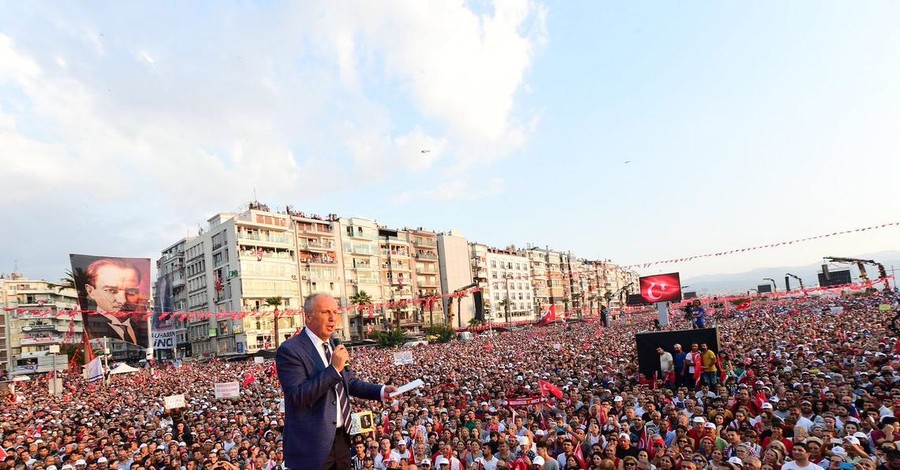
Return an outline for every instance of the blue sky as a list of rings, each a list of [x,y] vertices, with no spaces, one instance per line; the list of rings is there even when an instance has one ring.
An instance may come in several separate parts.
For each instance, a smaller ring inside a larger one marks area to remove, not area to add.
[[[217,212],[236,209],[254,196],[271,206],[373,218],[389,225],[461,230],[469,239],[499,246],[532,243],[629,264],[751,246],[900,220],[900,27],[900,4],[893,2],[653,2],[537,1],[470,2],[398,0],[373,2],[213,2],[167,5],[121,3],[92,8],[48,2],[0,2],[0,184],[4,189],[3,219],[10,224],[0,232],[0,272],[10,272],[15,262],[27,276],[56,279],[68,265],[68,252],[151,257]],[[900,230],[894,228],[800,245],[661,268],[691,275],[732,272],[764,266],[816,263],[822,255],[851,255],[899,248]]]

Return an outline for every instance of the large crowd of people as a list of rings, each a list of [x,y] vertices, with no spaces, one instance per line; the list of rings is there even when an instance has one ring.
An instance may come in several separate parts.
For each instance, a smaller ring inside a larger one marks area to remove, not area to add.
[[[421,378],[425,385],[385,402],[353,401],[354,411],[372,411],[375,431],[353,436],[353,469],[463,469],[742,470],[900,470],[900,358],[891,326],[897,303],[890,293],[853,297],[822,296],[755,302],[748,308],[712,311],[708,320],[720,330],[712,376],[681,375],[675,384],[662,374],[654,379],[639,375],[634,335],[652,326],[652,317],[604,326],[595,318],[520,330],[413,348],[413,364],[395,364],[394,349],[353,349],[350,362],[357,375],[372,382],[399,385]],[[49,395],[47,376],[16,383],[0,409],[0,469],[59,470],[239,469],[284,470],[282,393],[272,363],[211,361],[153,368],[111,377],[107,383],[88,384],[80,377],[64,377],[64,391],[59,398]],[[239,399],[214,399],[214,383],[242,381]],[[695,319],[675,309],[665,330],[690,329]],[[661,346],[672,355],[675,369],[682,368],[691,344],[678,351],[674,344]],[[167,411],[163,397],[184,393],[187,406]]]

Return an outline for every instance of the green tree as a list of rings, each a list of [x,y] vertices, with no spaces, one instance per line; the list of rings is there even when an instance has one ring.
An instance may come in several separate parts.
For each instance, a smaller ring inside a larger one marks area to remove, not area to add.
[[[280,343],[279,332],[279,327],[278,308],[282,305],[284,300],[282,296],[275,296],[264,299],[267,306],[274,307],[273,313],[274,327],[274,334],[275,338],[274,343],[276,349],[278,348]]]
[[[456,337],[456,332],[451,326],[447,325],[437,325],[430,327],[426,330],[428,337],[435,337],[434,341],[440,343],[446,343],[452,340]]]
[[[358,306],[357,313],[358,311],[358,320],[359,338],[361,339],[365,337],[364,330],[364,317],[363,310],[365,309],[360,307],[369,306],[372,304],[372,299],[370,295],[363,290],[358,290],[355,294],[350,297],[350,304]]]
[[[505,323],[509,324],[510,321],[509,316],[509,310],[511,303],[509,299],[504,299],[499,302],[499,306],[504,309],[505,317]]]
[[[379,346],[386,347],[396,347],[402,345],[408,341],[408,336],[405,331],[399,328],[394,328],[388,332],[375,332],[375,340],[378,342]]]
[[[611,299],[614,297],[614,293],[610,291],[606,291],[603,295],[603,297],[606,303],[606,307],[609,308],[610,306]]]
[[[482,325],[482,321],[476,318],[471,318],[468,323],[469,327],[476,327]]]
[[[77,295],[79,308],[85,308],[87,301],[87,294],[83,287],[89,283],[89,277],[83,268],[77,268],[74,270],[66,270],[64,277],[60,278],[60,282],[57,287],[57,291],[60,292],[65,289],[72,289],[76,291]],[[82,290],[77,287],[82,285]]]

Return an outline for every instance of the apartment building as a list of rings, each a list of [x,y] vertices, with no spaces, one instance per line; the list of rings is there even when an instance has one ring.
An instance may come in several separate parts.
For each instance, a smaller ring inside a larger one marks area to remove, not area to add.
[[[540,315],[548,309],[552,303],[550,296],[550,280],[547,262],[547,255],[545,250],[534,247],[526,249],[531,272],[535,310],[535,315]]]
[[[382,290],[378,224],[368,219],[352,217],[338,219],[342,253],[342,266],[344,274],[345,290],[347,294],[347,305],[354,305],[354,299],[366,297],[372,305],[381,304],[385,298]],[[351,338],[361,338],[385,327],[386,318],[381,311],[376,312],[372,307],[366,310],[360,310],[348,316],[348,331]]]
[[[440,271],[441,293],[445,295],[478,285],[473,277],[469,244],[466,238],[458,230],[451,230],[444,233],[437,233],[438,262]],[[455,328],[461,328],[467,326],[470,320],[476,316],[476,308],[473,295],[456,298],[442,298],[442,307],[445,320],[447,324]]]
[[[486,278],[483,283],[485,305],[491,320],[505,323],[537,319],[534,307],[534,292],[528,256],[524,250],[518,250],[513,246],[502,249],[472,243],[470,247],[473,264],[477,270],[483,261],[486,269],[484,271]]]
[[[416,334],[421,333],[421,320],[417,318],[417,312],[412,302],[414,289],[413,281],[414,253],[409,232],[405,230],[396,230],[383,227],[379,227],[379,249],[380,279],[383,298],[387,304],[383,309],[384,321],[391,326],[403,329],[410,333]]]
[[[414,267],[412,284],[414,296],[419,299],[440,296],[442,292],[442,283],[437,244],[437,233],[421,228],[408,230],[409,238],[411,245]],[[423,327],[427,327],[444,324],[444,318],[441,307],[440,302],[419,302],[413,305],[418,312],[417,316]]]
[[[302,301],[299,274],[300,261],[292,218],[289,214],[272,212],[265,205],[253,203],[242,214],[219,213],[208,220],[208,225],[199,236],[185,241],[184,257],[187,303],[187,310],[194,313],[188,319],[188,340],[192,343],[193,355],[197,357],[225,356],[235,354],[254,353],[260,349],[272,349],[292,335],[304,323],[299,311]],[[277,311],[279,321],[276,327],[274,320]]]
[[[57,316],[60,310],[78,310],[76,290],[69,288],[62,288],[59,284],[42,280],[31,280],[18,273],[13,273],[0,279],[0,302],[2,302],[3,322],[0,326],[2,337],[0,345],[0,367],[12,374],[24,374],[37,372],[38,359],[51,354],[65,342],[73,343],[82,341],[83,323],[80,315],[69,315]]]
[[[160,348],[158,344],[154,344],[154,356],[158,359],[167,359],[189,357],[193,357],[193,350],[188,335],[188,328],[187,321],[178,316],[168,315],[160,322],[163,312],[183,312],[187,310],[187,296],[185,266],[185,248],[190,238],[185,237],[179,240],[163,250],[160,258],[156,260],[157,278],[154,288],[154,308],[155,314],[151,324],[151,339],[165,333],[171,332],[175,335],[174,349]]]

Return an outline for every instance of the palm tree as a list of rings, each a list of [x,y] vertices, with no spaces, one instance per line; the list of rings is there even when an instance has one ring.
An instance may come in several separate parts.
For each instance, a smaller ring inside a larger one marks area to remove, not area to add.
[[[614,296],[614,293],[610,291],[606,291],[603,295],[604,300],[605,298],[606,303],[606,307],[609,308],[611,300]]]
[[[60,282],[57,287],[57,291],[60,292],[65,289],[70,288],[76,291],[78,300],[79,309],[83,310],[87,309],[87,294],[84,286],[88,284],[90,280],[89,277],[83,268],[76,268],[73,270],[66,270],[64,277],[60,278]]]
[[[282,305],[284,299],[280,296],[276,296],[265,299],[265,304],[274,308],[273,316],[274,322],[275,350],[279,347],[279,330],[278,307]]]
[[[372,301],[371,296],[363,290],[358,290],[357,293],[350,297],[350,303],[358,306],[358,319],[359,335],[360,339],[364,338],[363,313],[363,308],[360,307],[371,305]]]
[[[511,304],[511,303],[508,299],[504,299],[499,302],[499,306],[503,308],[504,308],[505,314],[505,321],[508,325],[510,320],[509,319],[509,308]]]

